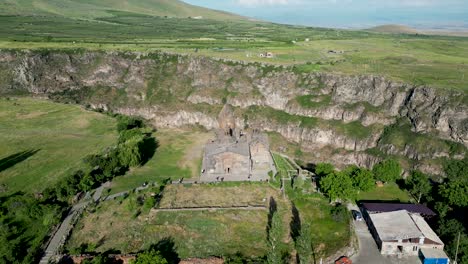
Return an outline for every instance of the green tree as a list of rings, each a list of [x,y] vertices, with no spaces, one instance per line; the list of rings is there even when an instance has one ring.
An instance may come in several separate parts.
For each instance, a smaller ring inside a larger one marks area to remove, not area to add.
[[[119,132],[136,128],[142,128],[144,125],[143,121],[141,119],[132,117],[124,116],[119,116],[118,119],[117,127],[117,131]]]
[[[407,188],[410,193],[416,198],[418,203],[420,203],[421,199],[425,196],[429,194],[432,188],[427,175],[419,171],[413,171],[410,177],[407,178],[406,183]]]
[[[95,182],[93,178],[90,174],[87,174],[83,176],[79,183],[80,190],[87,191],[91,190],[92,186],[96,183]]]
[[[139,128],[133,128],[135,129],[125,130],[121,131],[119,134],[119,138],[118,143],[120,144],[125,142],[135,137],[143,136],[143,133],[141,129]]]
[[[335,169],[333,165],[329,163],[318,163],[315,168],[315,173],[317,176],[322,177],[326,176],[334,172]]]
[[[373,168],[373,173],[376,179],[385,182],[392,182],[399,178],[401,176],[402,170],[400,165],[398,161],[392,159],[388,159],[376,164]]]
[[[313,263],[313,254],[312,239],[311,234],[312,234],[310,225],[308,223],[304,223],[301,228],[300,233],[296,241],[296,249],[298,253],[300,263],[308,264],[309,263]]]
[[[455,206],[468,206],[468,179],[462,179],[458,180],[450,180],[440,186],[439,190],[439,194],[445,199],[448,204]]]
[[[282,264],[282,256],[280,250],[280,248],[283,232],[281,217],[277,211],[274,211],[271,220],[271,225],[269,229],[268,236],[268,241],[269,249],[267,255],[267,264]]]
[[[359,191],[363,191],[365,192],[370,190],[374,188],[375,186],[375,181],[373,173],[369,170],[364,168],[357,168],[352,171],[351,177],[353,184],[354,188],[355,188]]]
[[[128,167],[133,167],[138,166],[140,165],[142,161],[141,154],[142,145],[144,141],[144,137],[140,135],[132,138],[128,140],[124,143],[119,145],[118,157],[121,164]]]
[[[168,264],[168,261],[164,258],[161,256],[160,252],[153,249],[151,250],[146,252],[140,253],[137,255],[136,260],[131,263],[135,264]]]
[[[337,199],[350,200],[355,198],[356,194],[355,190],[353,186],[353,182],[350,177],[347,173],[343,171],[344,172],[338,172],[332,173],[324,177],[320,181],[320,187],[323,193],[325,193],[329,197],[332,202]]]
[[[444,170],[446,174],[448,179],[453,180],[463,178],[467,178],[468,176],[468,157],[462,160],[450,160],[444,163]]]

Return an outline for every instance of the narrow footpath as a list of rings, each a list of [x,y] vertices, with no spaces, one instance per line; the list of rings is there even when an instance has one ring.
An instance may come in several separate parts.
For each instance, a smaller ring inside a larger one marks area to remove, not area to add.
[[[85,207],[92,202],[98,202],[102,193],[105,185],[102,185],[96,189],[92,198],[92,200],[81,202],[73,206],[66,217],[61,224],[59,228],[55,233],[47,246],[43,256],[38,264],[48,264],[51,259],[58,253],[59,249],[63,246],[72,230],[73,226]]]

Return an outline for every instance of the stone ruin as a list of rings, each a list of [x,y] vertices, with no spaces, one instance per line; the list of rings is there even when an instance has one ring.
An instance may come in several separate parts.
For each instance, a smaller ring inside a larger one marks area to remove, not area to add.
[[[275,174],[276,170],[269,148],[268,139],[266,135],[255,130],[251,131],[245,131],[236,126],[236,121],[230,106],[225,105],[218,118],[219,128],[216,132],[216,139],[206,144],[204,152],[200,182],[242,181],[268,181],[270,177],[269,172]]]

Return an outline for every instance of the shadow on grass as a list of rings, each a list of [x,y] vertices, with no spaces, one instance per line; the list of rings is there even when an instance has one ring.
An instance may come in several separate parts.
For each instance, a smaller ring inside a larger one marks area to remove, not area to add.
[[[145,165],[154,155],[156,151],[159,147],[159,143],[156,138],[152,137],[151,137],[144,139],[142,150],[141,148],[142,164],[140,165]]]
[[[180,262],[180,259],[178,254],[176,251],[176,247],[174,241],[171,237],[166,237],[150,247],[150,251],[151,250],[159,251],[162,257],[163,257],[167,260],[169,264],[175,264]]]
[[[41,150],[39,149],[35,149],[37,150],[29,150],[16,153],[0,160],[0,172],[1,172],[25,160],[34,155]]]

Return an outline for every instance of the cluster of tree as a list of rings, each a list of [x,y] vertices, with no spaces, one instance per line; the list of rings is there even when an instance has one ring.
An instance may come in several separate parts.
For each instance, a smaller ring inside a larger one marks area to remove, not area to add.
[[[117,129],[119,133],[118,144],[105,150],[103,154],[95,154],[87,156],[83,161],[88,165],[86,169],[77,171],[60,181],[55,188],[46,189],[44,195],[53,199],[55,198],[60,201],[66,201],[73,195],[82,191],[88,191],[100,184],[109,180],[117,176],[124,175],[130,167],[140,166],[152,157],[158,145],[154,137],[151,137],[151,130],[145,127],[143,122],[139,119],[123,116],[117,116],[118,120]]]
[[[51,228],[58,223],[69,205],[70,198],[82,191],[87,191],[101,183],[123,174],[131,167],[145,163],[154,153],[157,147],[157,141],[151,137],[151,132],[140,119],[119,116],[117,128],[119,132],[119,139],[117,145],[106,150],[103,154],[90,156],[85,159],[86,169],[76,171],[63,179],[54,186],[48,187],[40,194],[35,195],[22,193],[18,193],[0,196],[0,263],[34,263],[41,257],[41,245],[49,234]]]
[[[466,220],[468,216],[468,157],[463,160],[451,160],[446,162],[444,170],[447,176],[441,182],[431,181],[429,176],[419,171],[412,172],[405,182],[405,186],[418,202],[423,202],[434,209],[438,212],[438,219],[435,225],[438,233],[446,245],[446,250],[453,259],[457,255],[459,262],[457,263],[468,263],[468,221]],[[457,254],[457,245],[459,245]]]
[[[387,182],[394,181],[400,177],[402,170],[398,162],[390,159],[389,160],[385,160],[377,164],[373,167],[372,171],[364,168],[360,168],[356,166],[350,166],[341,171],[336,171],[332,164],[325,163],[317,164],[315,170],[315,174],[320,178],[319,183],[320,189],[332,200],[340,199],[343,200],[350,200],[355,199],[358,193],[362,191],[368,191],[374,188],[376,180]]]
[[[50,226],[57,224],[64,210],[60,205],[47,203],[31,194],[16,193],[11,195],[0,197],[0,263],[35,263],[41,248],[44,239],[48,234]]]

